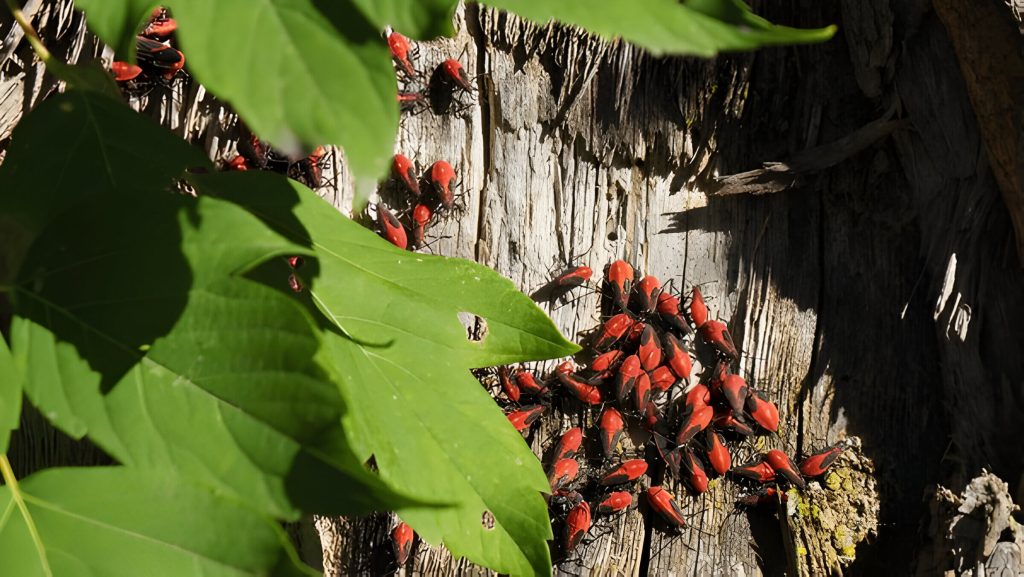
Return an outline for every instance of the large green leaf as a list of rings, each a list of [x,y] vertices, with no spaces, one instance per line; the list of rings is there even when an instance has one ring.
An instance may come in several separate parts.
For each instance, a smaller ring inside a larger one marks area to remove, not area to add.
[[[152,0],[75,0],[75,6],[86,13],[89,28],[108,44],[112,46],[121,59],[134,59],[135,49],[135,37],[151,11],[159,3]]]
[[[325,511],[367,512],[389,496],[338,439],[342,401],[332,380],[314,362],[321,344],[306,312],[290,298],[241,275],[268,259],[307,251],[283,240],[238,207],[222,201],[142,192],[137,198],[99,197],[60,216],[39,237],[25,261],[14,292],[16,318],[12,330],[14,354],[25,358],[25,392],[52,422],[76,437],[86,434],[121,462],[175,471],[232,492],[279,517],[295,518],[299,506]],[[312,479],[316,492],[295,489]]]
[[[403,252],[346,218],[306,188],[291,182],[292,194],[251,194],[276,179],[252,173],[192,177],[196,189],[241,203],[281,233],[312,248],[318,260],[308,265],[317,275],[307,280],[314,305],[323,313],[327,343],[341,377],[342,391],[354,410],[345,416],[346,430],[360,458],[374,456],[382,477],[397,488],[419,498],[451,499],[456,506],[445,509],[399,508],[402,515],[428,542],[444,541],[450,550],[505,574],[546,574],[551,571],[546,540],[551,535],[544,504],[539,494],[548,487],[537,459],[467,369],[473,367],[563,356],[579,349],[565,340],[542,312],[507,280],[490,270],[472,262]],[[488,331],[481,341],[470,341],[458,317],[461,311],[484,318]],[[482,522],[486,511],[493,515],[494,527],[489,529]]]
[[[710,57],[720,51],[753,49],[763,45],[820,42],[834,35],[835,26],[819,29],[798,29],[773,25],[751,13],[748,7],[739,0],[694,0],[684,3],[674,0],[646,0],[642,3],[616,0],[483,0],[485,4],[513,12],[540,24],[554,20],[578,26],[609,40],[620,37],[655,54],[688,54]]]
[[[389,25],[404,35],[421,40],[430,40],[439,36],[450,36],[454,34],[453,13],[458,4],[458,0],[353,0],[354,4],[378,27],[383,28]]]
[[[7,344],[2,335],[0,335],[0,453],[6,453],[11,431],[18,427],[20,415],[22,395],[22,389],[20,373],[15,365]]]
[[[120,102],[97,93],[72,91],[47,100],[17,125],[12,135],[11,145],[0,170],[0,283],[7,283],[18,268],[22,256],[40,230],[71,203],[82,201],[95,195],[116,192],[131,194],[134,190],[167,187],[189,167],[210,167],[210,162],[202,153],[148,119],[143,118]]]
[[[275,523],[234,501],[203,487],[162,475],[119,467],[44,470],[13,485],[0,486],[0,556],[4,575],[23,577],[95,577],[149,577],[194,575],[232,577],[278,575],[283,576],[316,575],[301,565],[282,531]]]

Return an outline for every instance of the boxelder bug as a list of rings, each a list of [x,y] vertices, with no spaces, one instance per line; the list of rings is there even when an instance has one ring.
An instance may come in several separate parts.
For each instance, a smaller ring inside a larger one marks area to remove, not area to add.
[[[591,363],[589,369],[595,373],[595,378],[603,380],[607,378],[613,374],[613,369],[616,365],[624,356],[623,351],[615,349],[602,354],[595,358]]]
[[[642,367],[647,371],[652,371],[661,364],[662,356],[662,350],[660,341],[653,326],[649,324],[645,324],[641,332],[640,341],[638,352]]]
[[[137,59],[140,67],[148,73],[170,79],[185,66],[185,58],[183,54],[169,45],[143,36],[137,36],[136,41]]]
[[[420,190],[413,161],[407,157],[401,154],[395,154],[392,167],[394,174],[398,177],[408,191],[417,197],[420,195]]]
[[[676,528],[681,528],[685,526],[682,511],[672,495],[665,490],[660,486],[653,486],[647,489],[646,494],[648,502],[653,510],[672,526]]]
[[[714,411],[712,407],[704,405],[696,408],[687,414],[684,418],[680,426],[676,439],[677,445],[682,446],[686,444],[698,434],[710,425]]]
[[[555,375],[563,385],[570,390],[577,399],[589,405],[598,405],[602,403],[602,395],[598,386],[584,381],[576,375],[572,373],[559,372]]]
[[[765,460],[760,460],[755,462],[733,467],[730,471],[732,475],[759,483],[767,483],[775,480],[776,472]]]
[[[234,171],[245,171],[249,170],[249,166],[248,162],[244,156],[240,155],[236,155],[229,161],[225,167],[225,170]]]
[[[729,410],[727,414],[716,415],[713,422],[715,427],[720,430],[727,430],[743,436],[750,436],[754,434],[754,430],[743,420]]]
[[[115,81],[120,82],[126,82],[137,78],[142,72],[142,68],[136,65],[120,61],[114,61],[111,65],[111,70],[114,75]]]
[[[406,230],[399,220],[388,208],[381,204],[377,204],[378,223],[381,228],[381,233],[383,237],[397,247],[403,249],[408,249],[408,242]]]
[[[635,300],[639,309],[645,313],[653,313],[656,308],[661,287],[660,283],[656,277],[649,275],[642,278],[637,284],[635,288]]]
[[[649,375],[645,372],[641,371],[635,380],[634,396],[635,402],[635,408],[638,413],[642,413],[650,402],[652,394],[652,387]]]
[[[653,437],[659,455],[665,463],[672,475],[678,477],[681,465],[682,455],[682,447],[675,447],[669,450],[669,440],[659,434],[653,433]]]
[[[662,342],[662,351],[668,366],[677,377],[689,382],[692,369],[692,360],[680,341],[675,336],[667,332],[663,335]]]
[[[716,473],[723,476],[731,467],[731,456],[720,434],[719,434],[709,427],[706,431],[706,442],[708,459]]]
[[[848,445],[846,441],[841,441],[819,453],[813,454],[802,461],[799,466],[801,474],[811,478],[823,475],[830,468],[841,453],[846,449]]]
[[[426,204],[417,204],[414,208],[412,213],[413,227],[412,231],[413,237],[413,245],[417,248],[424,246],[425,231],[429,223],[433,216],[432,210]]]
[[[559,287],[572,288],[580,286],[589,281],[592,276],[592,270],[586,266],[577,266],[553,279],[552,282]]]
[[[516,430],[521,432],[526,429],[539,419],[545,411],[546,407],[543,405],[531,405],[522,407],[522,408],[507,415],[509,421],[512,423]]]
[[[755,390],[750,390],[745,406],[748,414],[763,428],[771,432],[777,432],[779,424],[779,414],[776,405],[770,401],[763,399]]]
[[[756,507],[771,504],[786,503],[788,499],[788,494],[779,491],[774,487],[763,487],[753,493],[745,495],[739,498],[738,505],[749,507]]]
[[[614,385],[617,398],[620,404],[623,404],[633,390],[637,379],[643,372],[641,367],[640,358],[636,355],[629,355],[620,365],[615,377],[615,381]]]
[[[297,276],[293,273],[288,276],[288,283],[291,290],[295,293],[301,293],[304,287],[301,282]]]
[[[533,373],[526,371],[518,371],[515,375],[516,382],[522,392],[536,396],[542,396],[548,393],[548,388],[538,383]]]
[[[708,320],[709,314],[708,309],[702,296],[701,291],[695,285],[692,289],[690,304],[690,317],[693,322],[695,327],[699,330]]]
[[[610,264],[606,270],[606,274],[605,279],[612,293],[612,300],[615,305],[620,311],[625,312],[628,310],[628,300],[634,278],[634,270],[625,260],[616,260]]]
[[[697,383],[687,394],[685,400],[686,407],[695,409],[704,406],[709,406],[711,402],[711,397],[710,392],[704,384]]]
[[[387,41],[392,57],[398,68],[411,78],[418,76],[409,59],[412,48],[408,38],[396,32],[392,31],[387,37]]]
[[[556,492],[566,487],[576,479],[579,471],[579,464],[575,459],[567,458],[562,458],[555,462],[552,468],[548,478],[552,492]]]
[[[771,449],[765,456],[765,460],[777,474],[781,474],[785,478],[794,485],[802,489],[807,485],[797,468],[786,454],[780,450],[776,449]]]
[[[686,447],[683,453],[683,464],[687,471],[687,483],[698,493],[702,493],[707,492],[709,484],[708,477],[700,460],[691,448]]]
[[[700,332],[704,339],[716,349],[721,354],[733,360],[738,360],[739,356],[731,335],[726,324],[716,320],[710,320],[700,327]]]
[[[660,366],[648,373],[653,391],[658,393],[662,393],[670,389],[676,383],[677,378],[668,366]]]
[[[453,84],[462,90],[469,93],[473,93],[473,87],[470,82],[469,78],[460,62],[455,59],[446,59],[440,66],[443,73],[443,77],[449,82]]]
[[[631,493],[626,491],[617,491],[609,494],[597,505],[596,512],[603,514],[610,514],[620,512],[625,510],[633,504],[633,497]]]
[[[504,392],[511,402],[518,402],[521,396],[520,390],[518,386],[511,378],[507,367],[503,366],[498,368],[499,381]]]
[[[421,92],[397,92],[396,99],[402,112],[412,112],[421,106],[425,106],[427,104],[425,95]]]
[[[429,173],[429,179],[435,194],[440,205],[448,211],[454,206],[454,194],[451,189],[452,181],[456,178],[456,173],[450,164],[444,160],[437,160],[431,167]]]
[[[574,427],[562,434],[554,450],[554,460],[566,459],[575,457],[581,445],[583,437],[582,433],[582,429],[578,427]]]
[[[666,291],[663,291],[658,294],[657,305],[656,309],[660,317],[664,322],[684,335],[692,334],[693,330],[680,313],[680,304],[679,299]]]
[[[152,13],[149,21],[142,33],[143,36],[158,38],[164,38],[170,36],[176,29],[176,21],[170,17],[166,8],[158,7]]]
[[[415,534],[412,528],[407,524],[403,522],[399,522],[397,526],[392,530],[391,536],[396,560],[399,566],[404,566],[410,555]]]
[[[749,388],[744,379],[738,375],[728,373],[722,381],[721,392],[728,404],[735,414],[742,414],[749,391]]]
[[[606,407],[599,420],[600,437],[603,454],[605,458],[609,458],[615,453],[615,449],[624,431],[624,422],[621,413],[613,407]]]
[[[567,552],[574,550],[589,530],[591,525],[591,514],[589,504],[585,501],[580,501],[569,513],[566,519],[565,548]]]
[[[620,313],[607,320],[602,326],[594,344],[594,348],[598,350],[603,350],[608,348],[625,335],[634,326],[634,321],[630,315],[626,313]]]
[[[624,462],[620,465],[604,474],[599,481],[599,484],[603,486],[615,485],[634,481],[640,478],[648,470],[648,465],[646,461],[642,459],[632,459]]]

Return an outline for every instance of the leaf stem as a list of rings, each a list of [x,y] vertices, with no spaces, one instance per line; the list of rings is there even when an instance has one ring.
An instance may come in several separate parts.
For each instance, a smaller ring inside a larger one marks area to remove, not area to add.
[[[6,0],[7,5],[15,20],[23,31],[33,49],[44,64],[48,66],[53,60],[52,54],[48,50],[42,42],[37,33],[22,11],[17,5],[14,0]]]
[[[5,483],[10,489],[13,498],[21,512],[33,541],[36,547],[39,558],[42,571],[48,577],[52,577],[53,574],[49,565],[44,545],[30,513],[27,508],[12,468],[6,454],[0,454],[0,472]],[[10,2],[14,0],[7,0]]]

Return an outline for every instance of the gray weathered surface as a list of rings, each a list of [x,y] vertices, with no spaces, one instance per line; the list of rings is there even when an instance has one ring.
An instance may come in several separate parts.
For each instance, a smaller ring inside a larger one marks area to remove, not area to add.
[[[598,269],[614,258],[628,258],[642,271],[685,287],[703,282],[715,315],[729,323],[744,355],[738,369],[780,405],[784,432],[774,443],[785,449],[808,452],[850,434],[862,437],[864,454],[874,461],[881,525],[878,536],[859,546],[849,574],[907,574],[918,546],[924,489],[937,481],[958,491],[986,465],[1016,489],[1024,472],[1017,434],[1024,398],[1024,298],[1013,233],[949,36],[928,0],[900,3],[884,0],[790,1],[754,7],[765,16],[793,25],[840,24],[840,37],[824,46],[771,49],[704,62],[687,59],[655,59],[621,43],[604,43],[561,28],[538,28],[472,5],[460,17],[458,38],[422,44],[416,67],[429,73],[443,58],[458,56],[477,79],[479,99],[459,117],[424,113],[404,119],[397,149],[426,165],[444,157],[460,172],[463,214],[433,232],[432,252],[472,258],[493,267],[529,293],[572,258]],[[725,482],[700,499],[684,499],[694,528],[673,539],[650,529],[645,507],[600,524],[611,528],[558,570],[566,574],[739,575],[836,572],[835,560],[824,554],[796,555],[824,538],[795,517],[733,510],[735,488]],[[318,519],[328,574],[380,573],[394,568],[387,536],[395,518],[382,514],[363,520]],[[738,175],[812,151],[822,151],[894,110],[897,130],[833,162],[822,162],[792,180],[772,178],[769,196],[711,196],[719,176]],[[193,85],[170,107],[163,98],[139,105],[221,161],[230,157],[237,132],[231,112]],[[25,43],[0,46],[0,99],[0,154],[18,117],[50,89]],[[99,50],[64,0],[28,3],[41,7],[35,19],[52,49],[72,61]],[[577,339],[598,324],[597,298],[589,295],[571,306],[545,305],[566,335]],[[408,569],[409,574],[474,574],[481,571],[420,542]],[[68,444],[38,424],[21,428],[20,442],[45,438],[43,455],[22,455],[22,471],[68,459]],[[563,428],[591,425],[593,414],[561,414],[529,439],[538,452]],[[336,156],[337,184],[320,192],[336,206],[349,207],[352,189]],[[0,10],[0,38],[12,38],[10,21]],[[75,460],[95,459],[74,448]]]

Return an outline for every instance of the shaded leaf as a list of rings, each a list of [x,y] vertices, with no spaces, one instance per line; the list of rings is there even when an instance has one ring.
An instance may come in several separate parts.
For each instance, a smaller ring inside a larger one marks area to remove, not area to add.
[[[688,54],[709,57],[720,51],[753,49],[764,45],[818,42],[826,40],[834,34],[835,26],[821,29],[798,29],[773,25],[751,13],[748,7],[739,0],[693,0],[683,3],[673,0],[650,0],[640,3],[611,0],[561,0],[555,3],[544,0],[484,0],[485,4],[512,12],[540,24],[545,24],[552,20],[579,26],[608,40],[620,37],[655,54]]]
[[[568,355],[579,349],[565,340],[536,305],[495,272],[472,262],[403,252],[345,217],[302,185],[291,183],[293,194],[251,194],[272,177],[250,173],[191,177],[198,190],[239,202],[296,243],[310,244],[318,260],[310,264],[317,276],[306,279],[312,302],[324,315],[325,340],[340,375],[344,397],[356,409],[345,415],[345,428],[360,458],[374,456],[381,476],[397,489],[414,496],[454,501],[453,508],[425,510],[413,507],[399,508],[401,515],[429,542],[443,541],[451,551],[506,574],[549,574],[550,562],[546,541],[552,534],[541,494],[549,486],[536,458],[467,368]],[[487,334],[479,341],[471,341],[458,318],[459,311],[479,316],[487,323]],[[493,516],[493,529],[483,521],[486,511]]]
[[[150,0],[75,0],[74,5],[86,14],[88,27],[115,50],[120,59],[134,61],[136,35],[157,3]]]
[[[6,453],[8,446],[11,431],[18,427],[20,417],[22,396],[22,389],[20,373],[15,365],[7,344],[0,334],[0,453]]]
[[[208,576],[316,575],[302,565],[281,529],[274,522],[213,491],[169,477],[120,467],[47,469],[17,483],[0,487],[0,552],[5,574],[26,577],[39,575],[120,577],[201,575]]]
[[[400,0],[352,0],[355,4],[369,20],[382,29],[386,26],[391,26],[402,34],[415,39],[428,40],[441,36],[450,36],[454,34],[453,13],[458,4],[457,0],[422,0],[418,1]]]
[[[295,518],[299,504],[320,511],[367,512],[392,496],[360,465],[339,437],[338,425],[343,406],[335,384],[314,362],[321,344],[306,312],[286,295],[241,276],[262,261],[309,252],[278,237],[241,209],[222,201],[142,192],[135,198],[99,197],[55,219],[37,240],[24,264],[14,292],[13,351],[25,360],[25,392],[53,423],[75,437],[85,434],[122,463],[152,467],[193,477],[245,498],[255,507],[281,517]],[[318,491],[310,494],[305,476],[319,470]]]

